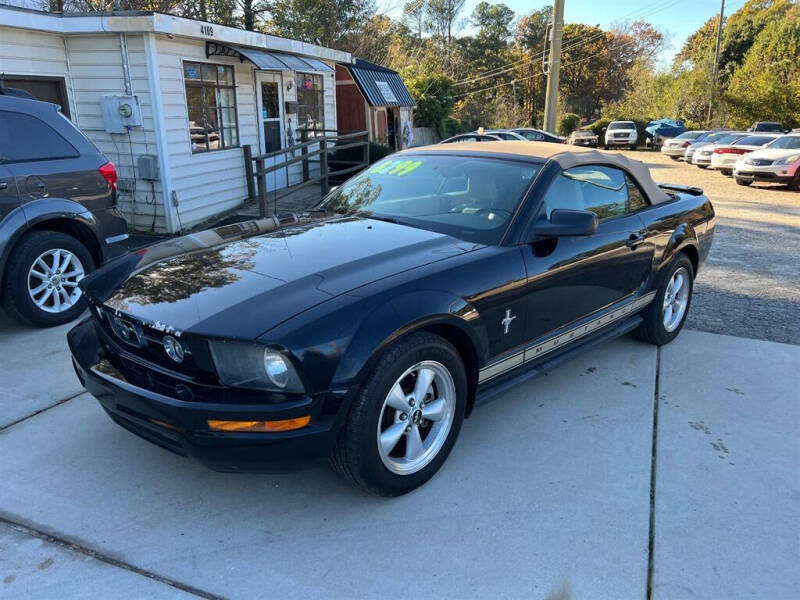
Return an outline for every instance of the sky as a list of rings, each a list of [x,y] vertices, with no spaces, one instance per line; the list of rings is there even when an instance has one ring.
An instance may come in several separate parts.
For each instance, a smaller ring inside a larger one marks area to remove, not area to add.
[[[615,23],[633,20],[640,18],[649,22],[658,27],[665,35],[665,48],[659,60],[664,64],[669,64],[674,56],[680,49],[685,39],[700,27],[707,20],[718,13],[720,8],[720,0],[565,0],[565,22],[582,23],[601,26],[605,28]],[[552,6],[552,1],[536,0],[504,0],[504,4],[510,7],[518,16],[529,13],[546,5]],[[379,8],[394,18],[402,18],[403,0],[378,0]],[[740,8],[747,0],[726,0],[725,12],[727,16]],[[480,0],[467,0],[461,18],[467,18]],[[469,34],[469,26],[464,30]],[[490,0],[491,4],[500,3]]]

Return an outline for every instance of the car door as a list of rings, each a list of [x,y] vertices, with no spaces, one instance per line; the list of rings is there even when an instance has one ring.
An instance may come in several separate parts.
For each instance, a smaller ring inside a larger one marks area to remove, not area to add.
[[[529,341],[540,339],[548,333],[601,309],[622,301],[640,288],[650,273],[655,246],[646,237],[645,224],[635,212],[647,207],[647,199],[630,176],[620,169],[603,165],[587,165],[562,171],[549,185],[536,218],[548,219],[553,209],[590,210],[598,215],[597,233],[587,236],[570,236],[537,239],[523,250],[528,274],[527,289],[527,337]]]
[[[13,175],[9,168],[0,163],[0,222],[13,210],[19,205],[20,201],[17,192],[16,186]],[[2,161],[2,146],[3,142],[0,139],[0,161]]]

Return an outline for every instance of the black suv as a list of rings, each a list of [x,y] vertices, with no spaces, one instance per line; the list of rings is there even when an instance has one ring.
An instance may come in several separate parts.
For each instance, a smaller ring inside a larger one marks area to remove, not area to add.
[[[85,308],[77,282],[101,263],[124,252],[124,241],[127,237],[127,223],[116,210],[116,168],[60,111],[56,105],[22,97],[7,88],[0,88],[0,291],[3,306],[10,315],[20,321],[38,326],[52,326],[68,322],[79,316]]]

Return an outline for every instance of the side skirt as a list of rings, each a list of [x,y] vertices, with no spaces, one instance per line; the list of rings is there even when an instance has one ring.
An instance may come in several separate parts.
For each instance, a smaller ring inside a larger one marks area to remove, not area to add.
[[[643,322],[643,318],[638,315],[634,315],[610,329],[588,339],[582,343],[574,345],[548,358],[543,358],[539,361],[534,361],[522,369],[515,369],[516,373],[498,380],[484,383],[478,387],[474,405],[475,407],[483,405],[526,381],[537,377],[561,364],[590,349],[627,334]]]

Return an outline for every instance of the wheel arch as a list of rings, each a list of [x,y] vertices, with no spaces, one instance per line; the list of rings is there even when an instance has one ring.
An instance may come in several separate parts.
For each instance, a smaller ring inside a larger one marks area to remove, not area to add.
[[[472,409],[478,382],[478,371],[488,345],[470,321],[477,317],[477,311],[466,301],[443,292],[416,292],[400,296],[376,310],[365,318],[353,336],[339,363],[333,380],[339,382],[349,381],[351,385],[361,385],[376,364],[382,352],[398,339],[419,331],[426,331],[439,336],[451,343],[459,354],[464,364],[468,382],[467,413]],[[470,315],[469,320],[463,315]]]
[[[687,255],[692,264],[695,278],[699,268],[700,257],[698,237],[694,228],[690,223],[683,223],[677,227],[671,236],[669,241],[665,247],[660,260],[659,266],[659,270],[670,262],[677,253],[682,252]]]
[[[69,235],[84,244],[95,262],[95,267],[103,263],[104,251],[98,233],[98,225],[94,216],[81,205],[71,200],[47,198],[24,204],[17,208],[5,218],[0,226],[0,286],[5,278],[8,259],[15,246],[25,234],[35,231],[55,231]]]

